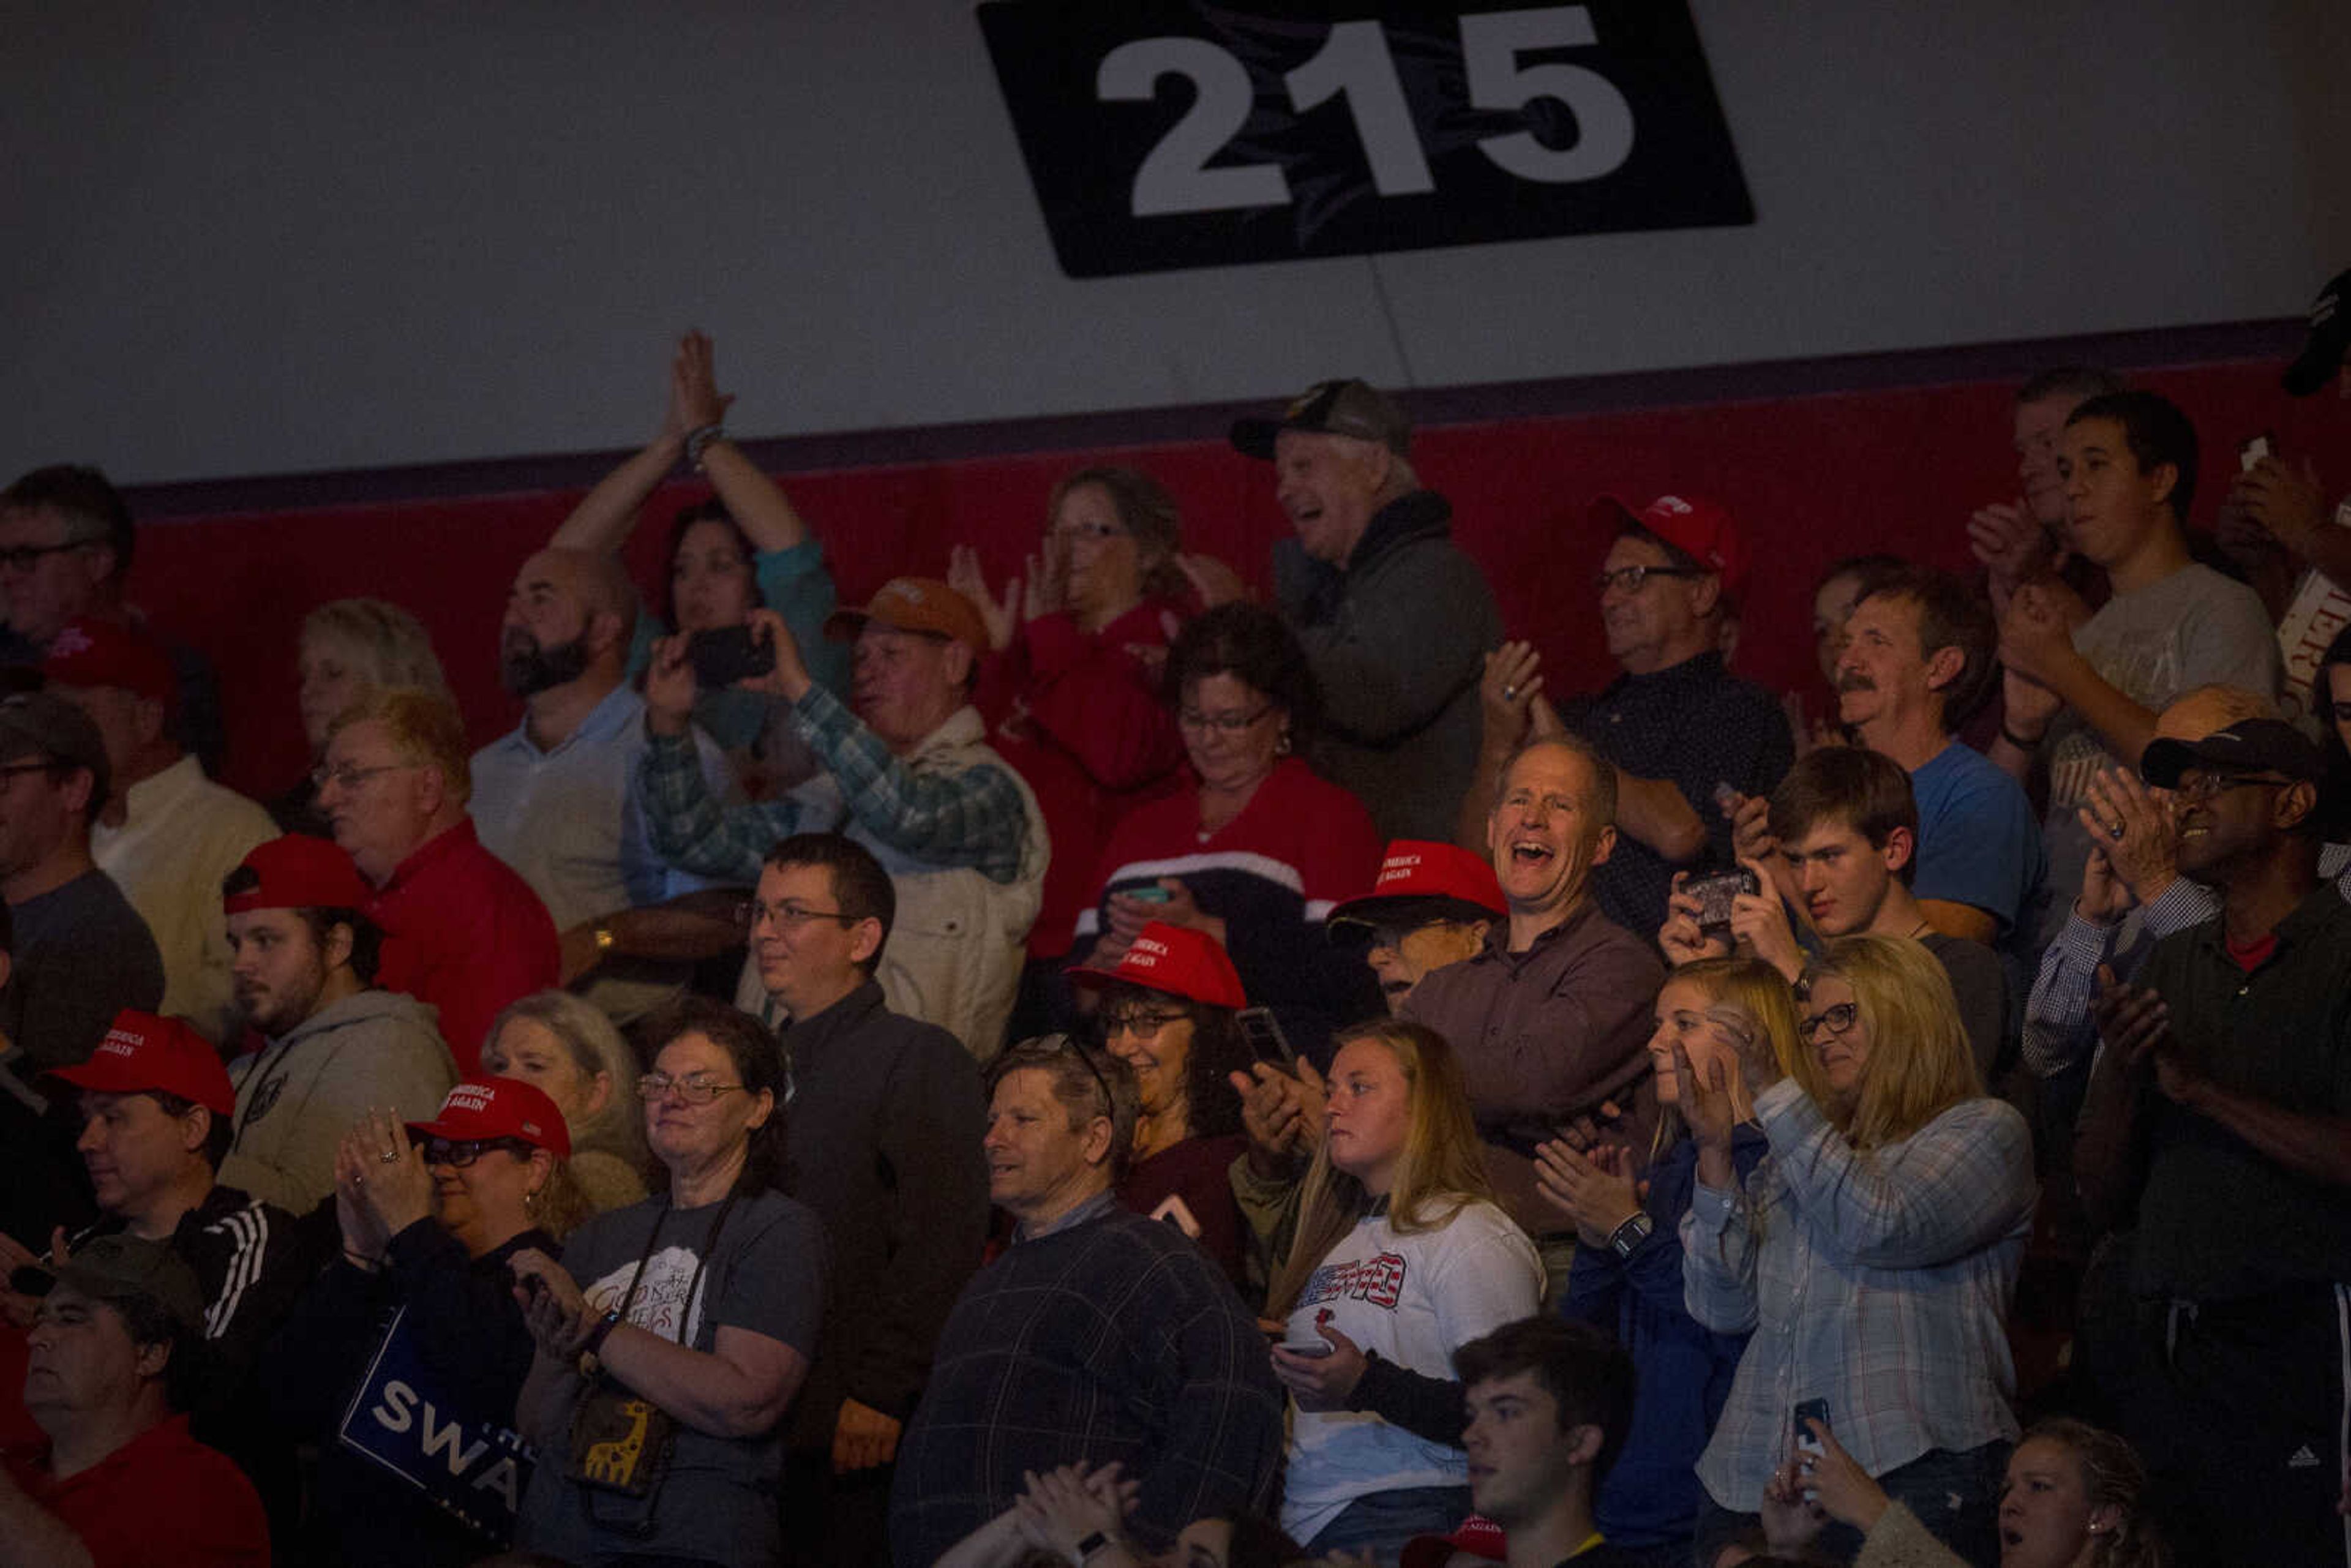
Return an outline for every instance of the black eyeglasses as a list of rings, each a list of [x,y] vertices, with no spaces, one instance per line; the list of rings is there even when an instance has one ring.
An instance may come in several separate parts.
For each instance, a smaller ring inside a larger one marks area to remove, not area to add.
[[[1857,1003],[1846,1002],[1830,1006],[1819,1013],[1805,1017],[1800,1023],[1800,1038],[1807,1044],[1813,1043],[1824,1030],[1832,1037],[1842,1038],[1853,1028],[1857,1019]]]
[[[2173,791],[2179,800],[2190,804],[2199,803],[2242,787],[2257,785],[2283,788],[2294,781],[2288,779],[2247,774],[2199,773],[2182,779]]]
[[[451,1140],[434,1137],[424,1140],[421,1146],[426,1166],[445,1166],[456,1168],[465,1168],[475,1164],[485,1152],[502,1148],[527,1159],[532,1146],[515,1138],[496,1138],[474,1140]]]
[[[1123,1031],[1141,1040],[1154,1040],[1166,1026],[1190,1016],[1182,1010],[1155,1010],[1144,1008],[1102,1012],[1099,1018],[1102,1037],[1106,1040]]]
[[[1707,574],[1694,569],[1663,566],[1633,565],[1614,570],[1603,570],[1596,574],[1595,586],[1604,594],[1614,587],[1628,593],[1639,591],[1649,578],[1697,578]]]
[[[93,538],[81,538],[47,546],[19,546],[0,548],[0,570],[26,572],[33,570],[43,557],[89,547],[100,541]]]

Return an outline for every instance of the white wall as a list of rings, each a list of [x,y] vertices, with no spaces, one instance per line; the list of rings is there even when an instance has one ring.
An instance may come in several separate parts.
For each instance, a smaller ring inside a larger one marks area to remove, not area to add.
[[[1760,217],[1752,228],[1607,235],[1083,282],[1059,273],[973,16],[963,4],[869,0],[860,5],[115,5],[0,2],[1,471],[77,456],[139,483],[609,448],[638,440],[659,413],[666,340],[690,322],[713,331],[743,434],[775,435],[1280,396],[1325,373],[1359,373],[1393,384],[1466,384],[2293,316],[2351,253],[2351,8],[2331,0],[2232,4],[1697,0],[1696,16]]]

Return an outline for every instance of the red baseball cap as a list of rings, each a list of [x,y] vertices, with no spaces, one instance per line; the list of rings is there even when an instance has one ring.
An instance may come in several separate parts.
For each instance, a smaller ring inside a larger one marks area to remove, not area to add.
[[[348,854],[330,841],[305,835],[287,834],[256,846],[240,863],[238,873],[251,872],[258,880],[246,887],[246,878],[233,873],[230,881],[241,889],[224,896],[225,914],[232,915],[257,909],[298,908],[364,909],[374,895],[360,876]]]
[[[223,1118],[234,1113],[236,1092],[213,1046],[183,1019],[127,1009],[119,1012],[106,1035],[83,1064],[55,1070],[52,1076],[82,1089],[108,1092],[162,1092],[202,1105]]]
[[[1406,906],[1438,899],[1453,906],[1446,917],[1466,920],[1503,918],[1508,911],[1496,873],[1488,859],[1454,844],[1430,841],[1398,840],[1389,843],[1374,890],[1333,906],[1327,921],[1373,926],[1406,913]]]
[[[1224,947],[1205,933],[1154,921],[1145,925],[1113,968],[1075,967],[1066,972],[1072,984],[1090,988],[1120,981],[1217,1007],[1238,1009],[1249,1006],[1242,983]]]
[[[84,616],[69,622],[57,633],[40,666],[45,679],[51,684],[78,687],[114,687],[129,690],[142,697],[169,705],[177,691],[177,678],[167,656],[152,638],[121,623]]]
[[[839,641],[854,640],[868,621],[877,621],[893,629],[944,637],[967,644],[977,656],[989,652],[989,640],[985,622],[967,598],[942,580],[903,576],[890,580],[862,608],[846,607],[834,611],[822,624],[825,637]]]
[[[1473,1513],[1451,1535],[1420,1535],[1408,1542],[1399,1557],[1400,1568],[1442,1568],[1456,1552],[1464,1552],[1489,1561],[1500,1562],[1506,1560],[1506,1535],[1499,1524]]]
[[[1735,594],[1744,583],[1750,561],[1743,533],[1725,508],[1708,499],[1663,495],[1638,508],[1621,496],[1609,494],[1593,502],[1592,516],[1614,527],[1629,520],[1687,554],[1702,567],[1722,577],[1725,588]]]
[[[534,1084],[515,1079],[493,1078],[484,1082],[461,1082],[448,1092],[434,1120],[405,1124],[412,1137],[466,1141],[510,1138],[521,1140],[563,1159],[572,1151],[566,1120],[552,1100]]]

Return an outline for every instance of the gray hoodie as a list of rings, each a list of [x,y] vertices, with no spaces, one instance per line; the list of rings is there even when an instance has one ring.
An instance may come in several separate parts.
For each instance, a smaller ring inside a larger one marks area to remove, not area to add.
[[[386,1109],[404,1120],[430,1119],[456,1079],[453,1058],[437,1032],[435,1010],[405,994],[371,988],[323,1008],[291,1031],[229,1066],[237,1092],[234,1142],[217,1179],[301,1216],[333,1196],[335,1154],[342,1138],[372,1106]]]

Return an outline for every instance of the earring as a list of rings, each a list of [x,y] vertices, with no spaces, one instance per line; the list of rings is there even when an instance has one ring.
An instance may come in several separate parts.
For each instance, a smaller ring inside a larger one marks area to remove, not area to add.
[[[1276,756],[1288,756],[1291,753],[1292,744],[1289,731],[1285,729],[1279,736],[1276,747]]]

